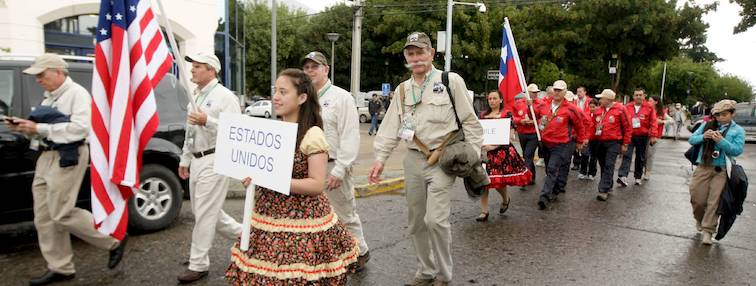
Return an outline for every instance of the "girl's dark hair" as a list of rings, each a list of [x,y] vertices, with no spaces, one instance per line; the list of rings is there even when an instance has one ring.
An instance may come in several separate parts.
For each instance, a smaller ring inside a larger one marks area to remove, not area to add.
[[[487,99],[488,95],[495,92],[501,101],[499,105],[499,112],[504,112],[503,107],[504,109],[503,102],[503,97],[499,90],[492,90],[486,93],[486,102],[484,110],[479,114],[481,118],[491,113],[492,111],[490,104],[487,103]]]
[[[322,129],[323,127],[323,120],[321,116],[321,110],[316,91],[310,77],[305,74],[301,69],[287,69],[279,73],[278,77],[286,76],[295,87],[297,96],[301,94],[306,94],[308,99],[300,106],[298,116],[298,128],[296,145],[297,151],[304,136],[309,129],[316,126]]]
[[[600,106],[600,102],[598,98],[591,98],[591,100],[589,104],[592,104],[596,106]]]
[[[712,161],[713,157],[712,156],[715,148],[716,142],[712,139],[704,139],[704,142],[702,144],[702,165],[711,166]],[[703,132],[710,130],[719,131],[719,122],[715,119],[706,123],[704,127]]]
[[[661,117],[663,120],[664,112],[664,106],[661,100],[660,96],[656,95],[652,95],[651,97],[656,103],[654,106],[656,111],[657,117]]]

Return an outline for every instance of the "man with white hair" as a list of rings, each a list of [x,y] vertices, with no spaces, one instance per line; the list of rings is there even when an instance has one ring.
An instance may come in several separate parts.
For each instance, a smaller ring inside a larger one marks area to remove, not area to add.
[[[483,130],[473,108],[472,103],[466,96],[467,89],[464,80],[456,73],[448,73],[448,89],[444,82],[444,74],[433,66],[432,60],[435,53],[429,37],[423,32],[413,32],[407,37],[404,47],[404,57],[412,74],[410,79],[400,84],[395,91],[400,96],[391,102],[374,142],[376,158],[369,174],[369,183],[378,183],[383,169],[384,163],[403,138],[409,149],[404,159],[405,190],[409,216],[409,229],[412,243],[415,249],[419,268],[415,274],[415,278],[409,285],[448,285],[452,279],[451,227],[449,219],[451,211],[451,192],[455,177],[444,172],[439,165],[428,158],[428,153],[444,147],[446,138],[463,131],[465,141],[469,142],[480,157]]]
[[[632,136],[632,127],[629,119],[626,110],[621,103],[615,101],[616,93],[609,89],[604,89],[601,94],[596,95],[601,105],[594,111],[594,121],[592,125],[592,136],[591,141],[597,142],[596,143],[591,155],[598,158],[598,162],[601,168],[601,177],[598,186],[598,191],[597,200],[602,201],[608,200],[613,184],[614,169],[617,156],[626,152]]]
[[[242,228],[240,224],[222,210],[229,184],[229,178],[213,171],[218,120],[220,113],[241,113],[240,106],[237,97],[216,79],[221,68],[219,59],[213,54],[199,53],[185,58],[191,65],[192,82],[197,84],[193,98],[197,107],[196,111],[189,105],[188,122],[183,151],[178,170],[179,176],[183,179],[189,179],[190,200],[196,224],[193,229],[189,263],[188,268],[177,276],[179,283],[191,283],[207,276],[209,267],[209,253],[216,231],[231,239],[237,239],[241,234]]]
[[[128,236],[121,241],[97,231],[94,227],[92,214],[88,211],[75,206],[81,185],[89,164],[89,148],[85,141],[89,133],[90,123],[91,97],[85,88],[73,81],[68,75],[67,64],[60,56],[53,54],[45,54],[36,58],[33,64],[22,72],[36,77],[36,81],[44,90],[44,98],[38,111],[50,108],[46,117],[69,117],[66,122],[46,122],[29,120],[18,118],[6,118],[5,121],[11,131],[22,133],[31,139],[30,148],[41,151],[37,160],[32,185],[34,220],[40,250],[47,263],[47,271],[41,276],[30,280],[30,285],[44,285],[72,279],[75,273],[70,235],[72,234],[99,248],[111,250],[107,268],[114,268],[121,261]],[[35,117],[33,111],[30,119]]]

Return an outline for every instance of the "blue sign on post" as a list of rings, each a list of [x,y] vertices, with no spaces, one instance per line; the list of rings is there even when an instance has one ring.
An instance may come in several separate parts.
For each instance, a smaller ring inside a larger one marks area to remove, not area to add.
[[[382,95],[383,97],[387,97],[391,91],[391,87],[390,83],[383,83],[382,86]]]

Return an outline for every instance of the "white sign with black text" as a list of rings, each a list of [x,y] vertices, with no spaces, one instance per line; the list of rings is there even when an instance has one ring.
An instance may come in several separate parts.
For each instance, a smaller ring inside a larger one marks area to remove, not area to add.
[[[504,119],[481,119],[480,122],[484,131],[483,141],[483,145],[506,145],[510,144],[510,134],[511,120],[508,118]]]

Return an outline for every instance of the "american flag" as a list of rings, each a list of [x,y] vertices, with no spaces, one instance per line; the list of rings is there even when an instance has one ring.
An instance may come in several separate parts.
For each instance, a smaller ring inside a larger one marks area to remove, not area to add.
[[[100,7],[99,20],[96,33],[95,62],[92,85],[92,127],[90,133],[92,211],[97,229],[118,239],[123,239],[128,225],[128,200],[139,185],[139,176],[141,168],[141,155],[147,143],[157,129],[159,122],[153,90],[173,64],[173,58],[166,45],[159,25],[150,6],[150,0],[103,0]]]
[[[501,93],[503,98],[505,111],[513,111],[515,98],[519,94],[525,91],[526,85],[514,39],[508,19],[506,17],[502,33],[502,44],[500,62],[499,78],[498,83],[498,88]]]

